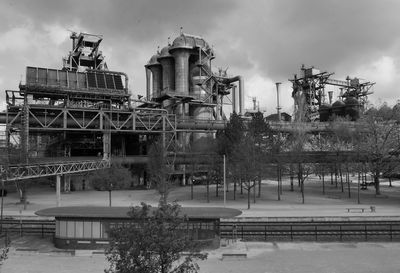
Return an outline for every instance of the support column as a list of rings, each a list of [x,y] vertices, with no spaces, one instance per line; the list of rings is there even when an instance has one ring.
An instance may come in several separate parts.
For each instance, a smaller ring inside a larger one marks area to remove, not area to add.
[[[104,132],[106,133],[103,133],[103,159],[105,159],[105,160],[110,158],[110,151],[111,145],[110,141],[111,139],[110,135],[112,135],[108,132]]]
[[[63,179],[64,181],[64,192],[68,193],[70,192],[70,188],[71,176],[69,175],[64,175]]]
[[[24,102],[21,112],[22,110],[21,117],[21,125],[22,127],[20,132],[21,144],[21,162],[28,164],[29,146],[29,110],[27,94],[25,94],[24,97]]]
[[[126,155],[126,146],[125,135],[122,135],[121,138],[121,156],[125,157]]]
[[[57,175],[56,178],[56,206],[59,207],[61,206],[61,175]]]

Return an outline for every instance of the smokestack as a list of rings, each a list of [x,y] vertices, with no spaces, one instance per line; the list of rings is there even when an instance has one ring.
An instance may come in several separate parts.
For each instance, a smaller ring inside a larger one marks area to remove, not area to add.
[[[252,98],[253,104],[253,110],[257,110],[257,102],[256,97],[254,97]]]
[[[277,109],[278,121],[281,121],[281,114],[280,110],[281,110],[279,99],[280,95],[280,92],[279,87],[281,83],[279,82],[276,83],[277,97]]]
[[[242,76],[239,76],[239,114],[242,115],[244,114],[244,84]]]
[[[76,46],[77,33],[76,32],[72,32],[70,36],[70,37],[72,40],[72,50],[73,52]]]

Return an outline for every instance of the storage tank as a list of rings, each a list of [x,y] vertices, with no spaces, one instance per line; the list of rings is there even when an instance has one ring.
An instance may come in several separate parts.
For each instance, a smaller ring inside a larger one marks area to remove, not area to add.
[[[359,119],[360,113],[360,105],[358,101],[355,97],[349,97],[345,99],[345,115],[350,117],[349,118],[353,121],[355,121]]]
[[[328,121],[332,113],[332,106],[329,104],[322,104],[319,108],[320,121],[323,122],[324,122]]]
[[[343,101],[339,100],[332,104],[332,114],[335,114],[336,116],[340,116],[344,117],[345,115],[345,103]]]

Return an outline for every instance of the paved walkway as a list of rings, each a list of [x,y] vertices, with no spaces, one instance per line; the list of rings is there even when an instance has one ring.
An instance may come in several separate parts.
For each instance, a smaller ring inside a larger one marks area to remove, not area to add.
[[[387,183],[383,182],[381,186],[382,195],[377,197],[372,186],[365,190],[360,190],[360,204],[358,204],[357,185],[351,183],[350,192],[350,199],[346,184],[343,193],[339,184],[338,188],[325,181],[325,195],[322,194],[322,183],[316,177],[305,182],[305,203],[302,204],[301,194],[296,184],[292,193],[288,181],[284,181],[283,193],[279,202],[277,196],[276,181],[263,181],[261,196],[256,198],[256,203],[253,203],[253,191],[251,195],[251,209],[247,209],[247,195],[245,191],[241,195],[239,189],[236,195],[236,200],[234,200],[232,186],[228,190],[226,200],[226,207],[236,208],[242,211],[241,217],[313,217],[336,216],[400,216],[400,181],[393,182],[393,187],[389,188]],[[28,204],[26,209],[20,204],[17,193],[9,193],[4,199],[4,216],[34,216],[35,211],[42,209],[56,206],[56,196],[54,188],[43,187],[31,188],[28,192]],[[207,202],[206,186],[194,186],[193,200],[191,200],[191,186],[175,188],[168,197],[170,201],[176,200],[183,206],[224,206],[222,189],[218,192],[220,196],[216,197],[215,186],[210,187],[210,203]],[[109,192],[93,190],[89,191],[78,191],[61,194],[61,206],[69,206],[85,205],[92,206],[109,206]],[[159,199],[158,193],[153,190],[126,190],[126,191],[112,191],[112,206],[133,206],[145,202],[156,206]],[[365,208],[364,213],[348,212],[346,208]],[[370,206],[375,207],[375,212],[371,212]]]
[[[292,243],[239,242],[212,251],[208,251],[208,260],[199,262],[200,268],[200,273],[281,273],[333,273],[337,272],[344,273],[388,273],[399,272],[400,264],[398,257],[400,250],[400,243],[383,243],[379,242],[359,243],[312,243],[308,242]],[[34,251],[24,250],[16,245],[10,252],[9,257],[0,268],[0,272],[11,273],[52,273],[56,271],[60,273],[72,273],[81,272],[94,273],[103,272],[107,265],[104,255],[91,251],[62,252],[52,251],[51,246],[46,247],[47,242],[38,242],[37,244],[42,245],[42,251]],[[225,254],[247,254],[244,256],[229,256]]]

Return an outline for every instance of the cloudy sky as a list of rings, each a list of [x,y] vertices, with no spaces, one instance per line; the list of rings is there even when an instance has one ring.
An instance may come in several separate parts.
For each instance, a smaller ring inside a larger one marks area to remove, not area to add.
[[[130,88],[134,96],[145,93],[145,74],[144,65],[157,49],[166,45],[168,37],[175,38],[183,27],[183,32],[202,36],[214,47],[216,54],[215,67],[228,68],[229,75],[242,75],[245,79],[245,108],[251,107],[251,97],[257,97],[261,109],[271,113],[276,111],[276,93],[275,82],[282,82],[281,102],[284,110],[291,113],[293,106],[289,78],[299,71],[300,65],[314,66],[324,71],[335,72],[333,78],[344,79],[347,75],[376,82],[369,100],[377,106],[387,101],[391,106],[397,101],[400,63],[400,1],[396,0],[242,0],[100,0],[93,1],[75,0],[17,0],[0,0],[0,81],[0,109],[4,109],[4,89],[17,90],[19,82],[25,78],[25,66],[61,68],[63,58],[70,49],[69,30],[103,35],[102,50],[110,70],[127,72],[130,78]]]

